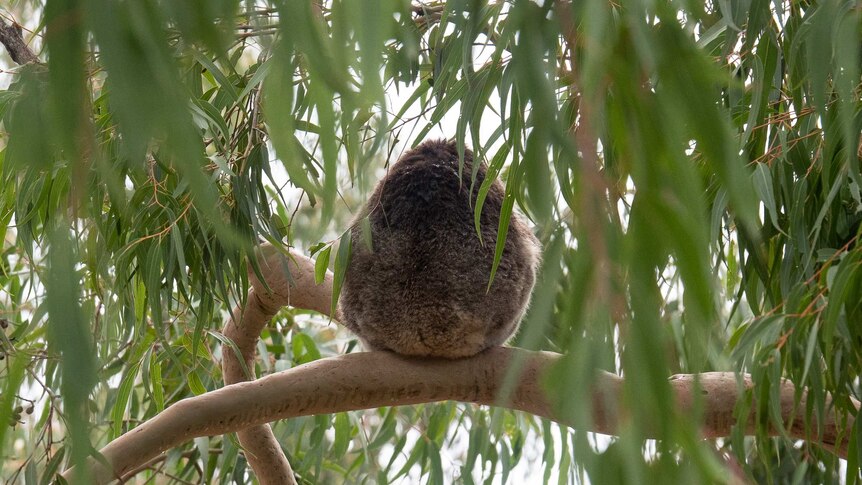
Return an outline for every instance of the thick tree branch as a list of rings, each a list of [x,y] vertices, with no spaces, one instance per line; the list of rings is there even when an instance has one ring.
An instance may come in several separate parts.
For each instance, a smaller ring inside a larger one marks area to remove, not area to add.
[[[4,19],[0,16],[0,41],[5,47],[13,61],[20,65],[31,63],[40,63],[39,59],[27,45],[23,39],[21,27],[17,23],[7,24]]]
[[[524,411],[570,425],[546,397],[541,378],[561,357],[557,354],[510,348],[493,348],[470,359],[444,360],[409,358],[386,352],[356,353],[320,360],[250,382],[242,382],[199,396],[182,400],[140,426],[110,443],[100,451],[113,470],[94,460],[89,461],[97,483],[105,483],[161,453],[196,437],[225,434],[280,419],[385,406],[404,405],[451,400],[501,406]],[[704,420],[702,431],[704,437],[728,436],[735,421],[733,411],[741,395],[733,373],[705,373],[698,376],[702,391],[696,387],[694,375],[675,376],[670,383],[681,413],[693,413],[694,396],[700,391]],[[616,375],[599,373],[592,393],[593,425],[589,430],[614,435],[617,419],[612,411],[621,407],[622,379]],[[807,404],[804,396],[798,407],[794,407],[794,385],[784,380],[780,389],[782,418],[794,424],[787,430],[792,438],[817,439],[806,434],[801,417]],[[846,435],[839,444],[839,431],[830,401],[826,421],[820,425],[822,443],[843,457],[847,451]],[[523,359],[524,365],[508,402],[498,402],[497,397],[505,382],[508,368],[515,359]],[[745,426],[748,433],[754,429],[753,415]],[[69,469],[63,476],[73,477]],[[850,417],[848,428],[854,423]]]
[[[510,348],[494,348],[468,359],[446,360],[409,358],[386,352],[358,353],[323,359],[250,382],[240,382],[203,395],[183,400],[99,450],[106,463],[91,459],[88,464],[97,483],[107,483],[165,451],[194,438],[236,432],[245,433],[269,447],[271,431],[261,426],[275,420],[318,414],[450,400],[500,406],[532,413],[570,426],[569,413],[552,407],[541,379],[561,357],[557,354]],[[320,285],[314,285],[312,260],[298,254],[291,261],[270,247],[263,247],[260,258],[262,273],[270,292],[254,277],[246,309],[238,316],[236,329],[227,329],[245,357],[248,367],[252,367],[253,346],[263,324],[248,325],[244,322],[265,322],[284,304],[329,313],[331,277]],[[742,394],[734,374],[717,372],[670,377],[670,384],[680,413],[694,413],[696,399],[702,407],[702,435],[706,438],[728,436],[735,422],[734,409]],[[790,381],[780,383],[780,409],[789,437],[816,441],[841,456],[847,457],[847,430],[853,428],[853,416],[839,426],[831,398],[827,398],[825,422],[813,427],[820,433],[813,437],[805,428],[802,417],[808,405],[806,396],[795,406],[795,387]],[[584,431],[615,434],[619,409],[623,409],[622,394],[623,379],[617,375],[598,372],[591,392],[592,426]],[[506,402],[498,399],[512,362],[524,363]],[[226,379],[245,380],[239,360],[229,361],[230,349],[223,349]],[[754,414],[745,419],[746,434],[755,431]],[[66,480],[74,477],[72,468],[63,473]],[[272,455],[256,455],[271,460]],[[253,448],[244,443],[250,454]]]

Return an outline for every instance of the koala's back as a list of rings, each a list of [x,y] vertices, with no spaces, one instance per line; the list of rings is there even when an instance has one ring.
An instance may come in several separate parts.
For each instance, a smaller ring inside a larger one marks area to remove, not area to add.
[[[480,216],[481,242],[475,230],[473,206],[485,175],[485,167],[480,165],[475,185],[470,196],[472,153],[466,152],[463,181],[458,176],[458,157],[455,144],[443,141],[426,142],[404,155],[380,182],[351,230],[353,249],[340,298],[343,323],[358,335],[368,347],[410,355],[461,357],[475,354],[489,347],[502,344],[516,329],[528,302],[538,262],[538,242],[518,214],[513,214],[500,264],[489,291],[488,283],[493,262],[499,217],[504,191],[502,184],[495,180],[488,193]],[[362,230],[370,230],[371,249],[366,242],[369,238]]]

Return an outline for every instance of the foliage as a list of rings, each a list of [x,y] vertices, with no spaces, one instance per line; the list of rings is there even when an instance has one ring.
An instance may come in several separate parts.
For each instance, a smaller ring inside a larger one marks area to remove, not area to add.
[[[859,398],[862,366],[862,200],[860,196],[860,8],[843,0],[623,2],[452,1],[414,5],[399,0],[303,2],[53,0],[15,3],[9,13],[36,12],[31,39],[48,63],[18,67],[0,98],[3,132],[0,217],[6,228],[0,279],[4,325],[0,340],[0,422],[0,473],[11,480],[45,484],[57,472],[180,399],[220,387],[219,331],[231,305],[246,298],[246,257],[261,240],[317,249],[327,259],[346,222],[390,158],[436,132],[470,146],[507,185],[506,214],[517,204],[535,223],[545,245],[543,274],[516,345],[567,354],[549,389],[564,412],[588,428],[587,392],[595,368],[625,375],[627,407],[620,436],[610,441],[510,412],[449,403],[304,418],[275,424],[275,430],[297,472],[309,482],[394,482],[406,476],[423,480],[504,483],[516,473],[566,481],[695,483],[729,481],[729,471],[765,482],[859,482],[862,430],[856,421],[846,471],[817,445],[817,424],[826,413],[855,413],[849,398]],[[757,436],[745,439],[742,427],[728,440],[700,441],[696,419],[675,413],[666,381],[669,374],[707,370],[748,371],[755,385],[737,410],[757,412]],[[352,338],[311,312],[285,308],[261,337],[259,374],[354,349]],[[172,452],[148,472],[173,480],[228,483],[252,480],[234,438],[200,439]],[[807,387],[813,405],[800,417],[812,440],[800,443],[765,436],[768,424],[778,425],[777,382],[783,377]],[[824,409],[826,392],[835,396],[838,409]]]

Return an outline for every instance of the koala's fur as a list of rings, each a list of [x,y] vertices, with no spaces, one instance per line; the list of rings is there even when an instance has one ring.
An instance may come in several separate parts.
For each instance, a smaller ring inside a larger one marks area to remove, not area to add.
[[[388,350],[407,355],[455,358],[470,356],[503,343],[515,332],[530,298],[539,259],[539,243],[519,214],[512,214],[504,251],[490,290],[488,284],[494,257],[500,211],[505,189],[498,180],[492,184],[483,205],[480,222],[482,243],[476,232],[474,222],[475,199],[487,172],[481,161],[472,196],[468,198],[474,156],[467,149],[464,156],[463,179],[459,179],[458,156],[455,142],[426,141],[405,154],[379,183],[351,228],[352,254],[340,296],[340,306],[343,323],[361,338],[367,349]],[[370,227],[371,247],[367,247],[368,236],[362,233]]]

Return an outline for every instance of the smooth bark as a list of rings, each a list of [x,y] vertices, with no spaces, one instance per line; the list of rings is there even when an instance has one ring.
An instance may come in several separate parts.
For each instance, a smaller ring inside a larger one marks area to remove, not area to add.
[[[100,452],[111,466],[107,467],[94,460],[90,462],[96,483],[106,483],[165,451],[199,436],[213,436],[237,431],[280,419],[371,408],[452,400],[517,409],[566,424],[572,424],[553,407],[541,383],[541,376],[562,357],[558,354],[510,348],[495,348],[468,359],[440,360],[408,358],[385,352],[354,353],[320,360],[249,382],[242,382],[199,396],[183,400],[104,447]],[[741,393],[734,373],[699,373],[699,388],[693,375],[674,376],[670,383],[681,413],[693,413],[694,393],[700,393],[703,416],[702,434],[705,438],[728,436],[735,421],[733,411]],[[613,410],[620,409],[623,380],[614,374],[598,373],[590,398],[594,412],[590,431],[614,435],[617,421]],[[821,426],[820,442],[843,457],[847,451],[846,435],[840,442],[834,413],[829,412]],[[782,418],[798,423],[806,404],[805,396],[796,408],[793,403],[795,389],[788,380],[781,384]],[[514,359],[523,360],[523,366],[509,399],[502,403],[497,397],[506,380],[507,369]],[[792,438],[809,439],[801,423],[787,429]],[[748,419],[746,431],[754,428],[753,416]],[[846,430],[854,423],[850,417]],[[72,476],[70,469],[63,475]]]
[[[223,348],[225,380],[235,383],[201,396],[184,399],[99,450],[110,467],[94,459],[88,462],[97,483],[106,483],[123,475],[163,452],[196,437],[238,432],[259,477],[273,483],[291,470],[267,423],[293,417],[450,400],[517,409],[572,426],[567,413],[553,407],[541,379],[562,355],[511,348],[493,348],[474,357],[458,360],[409,358],[386,352],[357,353],[324,359],[245,383],[245,372],[230,348]],[[332,280],[329,274],[321,286],[314,283],[314,262],[301,254],[289,259],[270,246],[261,248],[260,267],[267,286],[254,276],[247,304],[227,325],[226,332],[237,345],[249,369],[253,369],[254,348],[262,328],[281,306],[288,305],[329,313]],[[670,377],[670,385],[680,413],[694,413],[697,401],[703,416],[702,435],[706,438],[728,436],[735,422],[734,407],[750,383],[746,376],[742,387],[733,373],[715,372]],[[780,383],[781,415],[790,437],[815,441],[846,458],[848,439],[839,432],[853,428],[853,416],[839,426],[830,398],[824,423],[819,423],[819,436],[809,436],[801,418],[807,405],[805,394],[797,406],[794,386],[789,380]],[[590,431],[614,435],[620,409],[623,380],[617,375],[601,372],[596,374],[589,400],[592,415]],[[746,419],[746,432],[751,434],[755,426],[753,414]],[[514,362],[519,375],[507,382],[507,373]],[[502,388],[514,384],[505,401],[499,399]],[[71,468],[63,474],[68,480],[74,475]]]
[[[316,285],[314,279],[314,261],[304,255],[293,253],[289,257],[270,245],[265,245],[256,253],[261,274],[268,283],[263,283],[250,267],[249,275],[252,286],[244,307],[237,306],[225,326],[224,335],[234,342],[242,356],[244,363],[240,361],[232,348],[223,348],[222,366],[225,384],[228,385],[255,379],[255,365],[256,349],[260,333],[280,308],[287,305],[315,310],[328,315],[333,275],[327,273],[322,285]],[[267,422],[237,432],[238,439],[246,454],[247,459],[259,482],[263,485],[295,484],[296,480],[289,462]]]

